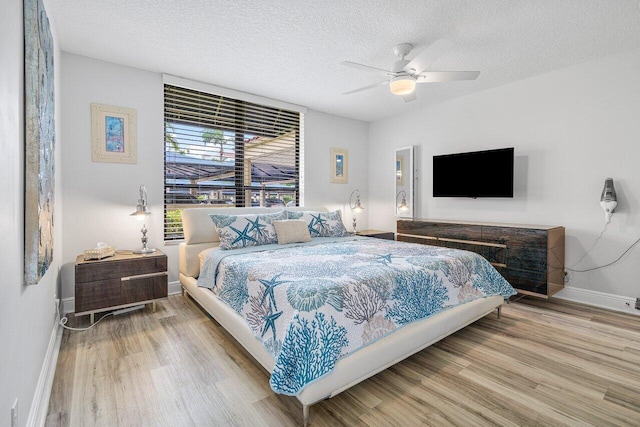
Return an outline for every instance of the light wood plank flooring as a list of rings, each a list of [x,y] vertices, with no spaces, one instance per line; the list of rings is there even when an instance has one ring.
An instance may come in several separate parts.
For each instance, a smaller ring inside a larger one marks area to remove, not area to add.
[[[640,426],[640,317],[610,312],[556,300],[548,301],[526,298],[504,306],[500,319],[493,313],[453,335],[335,397],[311,407],[310,426],[564,426]],[[89,332],[64,332],[46,425],[53,426],[295,426],[302,423],[301,404],[294,398],[276,395],[269,388],[268,375],[217,323],[209,318],[188,296],[172,296],[153,313],[149,308],[118,317],[108,317]],[[86,327],[87,318],[83,317],[71,322]]]

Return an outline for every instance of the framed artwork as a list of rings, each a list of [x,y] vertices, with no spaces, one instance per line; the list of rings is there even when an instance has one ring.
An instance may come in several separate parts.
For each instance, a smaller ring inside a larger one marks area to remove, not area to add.
[[[345,184],[348,183],[348,150],[344,149],[336,148],[331,147],[330,152],[331,153],[330,162],[331,167],[330,174],[330,182],[333,183]]]
[[[403,158],[404,157],[397,157],[396,160],[396,185],[398,186],[402,186],[404,185]]]
[[[92,162],[128,163],[133,164],[137,163],[137,145],[136,136],[137,128],[136,111],[135,109],[91,103],[92,139]]]
[[[24,10],[24,67],[25,79],[24,86],[25,120],[25,158],[24,231],[24,280],[27,285],[34,285],[38,283],[53,262],[54,215],[55,139],[54,52],[52,35],[48,18],[42,0],[25,0],[23,4]]]

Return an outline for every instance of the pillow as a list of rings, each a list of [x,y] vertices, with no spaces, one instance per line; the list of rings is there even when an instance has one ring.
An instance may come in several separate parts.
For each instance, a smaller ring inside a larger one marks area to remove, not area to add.
[[[274,221],[273,224],[276,231],[278,244],[299,243],[311,241],[310,233],[306,223],[301,220],[282,220],[278,221]]]
[[[348,236],[349,234],[343,224],[340,209],[332,212],[306,211],[285,211],[288,219],[301,219],[306,223],[311,237],[341,237]]]
[[[271,214],[255,214],[237,215],[209,214],[216,227],[217,232],[220,238],[220,249],[233,249],[277,243],[277,237],[273,223],[274,220],[286,220],[286,215],[284,211]]]

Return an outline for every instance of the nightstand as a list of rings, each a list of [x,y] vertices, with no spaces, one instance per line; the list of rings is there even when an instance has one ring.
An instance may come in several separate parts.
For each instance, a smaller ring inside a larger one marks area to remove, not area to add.
[[[356,235],[367,237],[371,237],[376,238],[390,240],[395,240],[395,233],[393,232],[389,232],[377,230],[361,230],[356,233]]]
[[[91,260],[85,261],[82,254],[77,257],[75,267],[75,315],[91,314],[91,325],[94,321],[94,313],[151,303],[155,312],[155,302],[167,298],[168,289],[167,256],[162,252],[158,250],[151,254],[134,254],[129,251],[120,251],[114,256],[98,260]]]

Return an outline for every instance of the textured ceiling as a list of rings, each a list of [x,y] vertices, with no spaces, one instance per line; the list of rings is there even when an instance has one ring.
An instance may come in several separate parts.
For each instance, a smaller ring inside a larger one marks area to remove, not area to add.
[[[326,1],[278,0],[260,1],[180,0],[49,0],[49,14],[55,22],[61,48],[65,51],[155,72],[165,73],[306,106],[312,109],[366,121],[373,121],[401,114],[407,111],[626,50],[640,48],[640,0],[373,0]],[[380,81],[380,76],[340,65],[345,59],[389,70],[396,59],[392,46],[406,41],[415,45],[409,59],[440,37],[452,41],[454,46],[431,65],[431,71],[481,70],[478,80],[418,85],[416,102],[406,103],[383,86],[349,95],[341,93]]]

